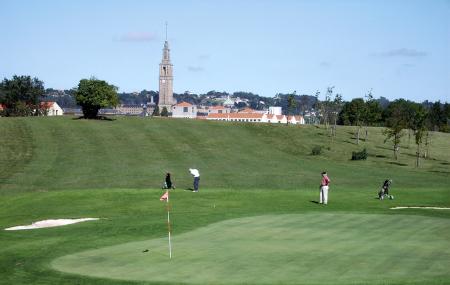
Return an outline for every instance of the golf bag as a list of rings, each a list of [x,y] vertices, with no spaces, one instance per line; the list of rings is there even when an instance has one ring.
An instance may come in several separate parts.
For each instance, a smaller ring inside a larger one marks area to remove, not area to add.
[[[389,194],[389,190],[392,180],[385,180],[381,189],[378,194],[379,199],[382,200],[386,197],[392,197]]]

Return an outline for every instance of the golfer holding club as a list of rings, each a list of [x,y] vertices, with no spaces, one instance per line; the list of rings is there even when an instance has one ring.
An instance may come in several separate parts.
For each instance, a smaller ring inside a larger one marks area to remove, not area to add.
[[[322,204],[327,205],[328,197],[328,193],[330,180],[327,175],[326,171],[325,171],[321,173],[322,177],[321,183],[320,186],[320,197],[319,204]]]
[[[196,169],[189,169],[189,171],[194,178],[194,182],[193,184],[194,188],[193,192],[198,192],[199,183],[200,179],[200,174],[198,170]]]

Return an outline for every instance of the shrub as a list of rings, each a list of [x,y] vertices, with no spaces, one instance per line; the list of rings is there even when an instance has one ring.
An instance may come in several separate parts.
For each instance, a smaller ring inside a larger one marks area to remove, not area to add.
[[[322,152],[322,146],[314,146],[312,149],[312,155],[320,155]]]
[[[350,159],[355,160],[366,160],[368,156],[368,154],[366,149],[365,147],[362,151],[358,152],[352,152],[352,158]]]

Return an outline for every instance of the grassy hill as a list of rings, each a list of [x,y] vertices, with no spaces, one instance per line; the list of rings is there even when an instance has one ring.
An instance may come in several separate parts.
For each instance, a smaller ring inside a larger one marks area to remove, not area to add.
[[[382,128],[370,128],[368,141],[356,146],[353,127],[338,127],[337,138],[332,143],[325,128],[309,126],[264,125],[164,119],[122,118],[112,121],[88,121],[65,118],[22,118],[0,119],[0,128],[2,149],[0,153],[0,193],[42,190],[136,188],[158,188],[167,170],[173,174],[176,186],[184,188],[190,186],[191,180],[187,170],[192,166],[200,169],[202,176],[202,187],[241,189],[297,189],[316,188],[322,170],[327,170],[336,187],[354,188],[378,186],[387,176],[393,178],[396,187],[406,188],[417,187],[446,187],[450,172],[450,134],[433,133],[429,159],[424,161],[420,169],[414,169],[415,155],[414,138],[408,145],[408,136],[404,137],[399,161],[394,161],[390,143],[383,144]],[[352,151],[358,151],[366,147],[370,156],[367,161],[350,161]],[[321,156],[311,156],[311,150],[314,145],[324,146],[324,150]]]
[[[338,127],[337,138],[332,143],[325,129],[312,126],[263,125],[183,120],[139,118],[118,118],[113,121],[95,121],[77,120],[69,117],[49,118],[0,118],[0,228],[27,224],[44,219],[98,217],[102,220],[61,227],[21,231],[0,231],[0,284],[94,284],[363,284],[367,285],[384,284],[450,284],[450,210],[390,210],[395,206],[433,206],[450,207],[450,134],[433,133],[429,159],[418,169],[414,168],[415,148],[412,138],[408,148],[407,135],[402,145],[400,159],[394,161],[390,143],[384,144],[380,128],[370,128],[368,141],[355,145],[352,127]],[[171,192],[171,202],[174,249],[174,261],[167,260],[167,242],[166,207],[159,199],[162,193],[160,187],[166,171],[172,172],[177,189]],[[327,170],[332,180],[329,206],[316,205],[321,170]],[[388,177],[393,179],[394,200],[378,201],[376,195],[382,181]],[[182,191],[192,185],[188,167],[198,167],[201,173],[200,192]],[[368,161],[350,161],[351,153],[366,147],[369,153]],[[311,149],[317,145],[324,146],[323,155],[311,156]],[[142,249],[150,249],[145,256]],[[329,270],[321,270],[324,263]]]

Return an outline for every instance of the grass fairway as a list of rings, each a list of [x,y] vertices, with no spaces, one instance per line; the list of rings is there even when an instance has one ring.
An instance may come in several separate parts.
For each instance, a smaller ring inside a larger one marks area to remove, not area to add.
[[[174,237],[173,241],[175,252],[173,260],[169,260],[167,254],[167,239],[158,239],[127,243],[83,252],[59,258],[52,263],[53,267],[64,272],[103,278],[164,282],[169,280],[176,283],[211,284],[334,284],[375,283],[380,282],[392,284],[400,282],[422,284],[432,281],[449,280],[450,257],[450,220],[446,219],[403,215],[349,214],[319,214],[269,215],[229,220],[209,225]],[[150,250],[143,254],[144,249]]]
[[[76,285],[157,284],[365,284],[369,285],[450,284],[449,267],[449,232],[450,210],[415,209],[389,210],[397,206],[427,206],[450,207],[450,134],[433,133],[429,157],[419,169],[414,168],[415,145],[404,137],[399,161],[392,160],[392,145],[384,143],[380,128],[369,128],[369,139],[356,145],[353,136],[355,128],[339,126],[336,139],[331,141],[325,128],[309,126],[264,125],[166,119],[118,118],[113,121],[88,121],[63,118],[0,118],[0,228],[22,225],[45,219],[97,217],[101,220],[54,228],[20,231],[0,231],[0,284]],[[160,187],[165,171],[171,171],[177,188],[171,195],[174,247],[174,260],[167,261],[167,230],[165,204],[158,199],[162,194]],[[332,181],[329,204],[326,208],[317,205],[320,171],[328,170]],[[379,201],[375,197],[382,181],[388,177],[393,179],[394,200]],[[193,185],[187,170],[196,166],[201,172],[200,193],[183,190]],[[368,161],[350,161],[351,152],[367,148],[369,155]],[[316,144],[323,147],[323,155],[311,156],[311,150]]]

